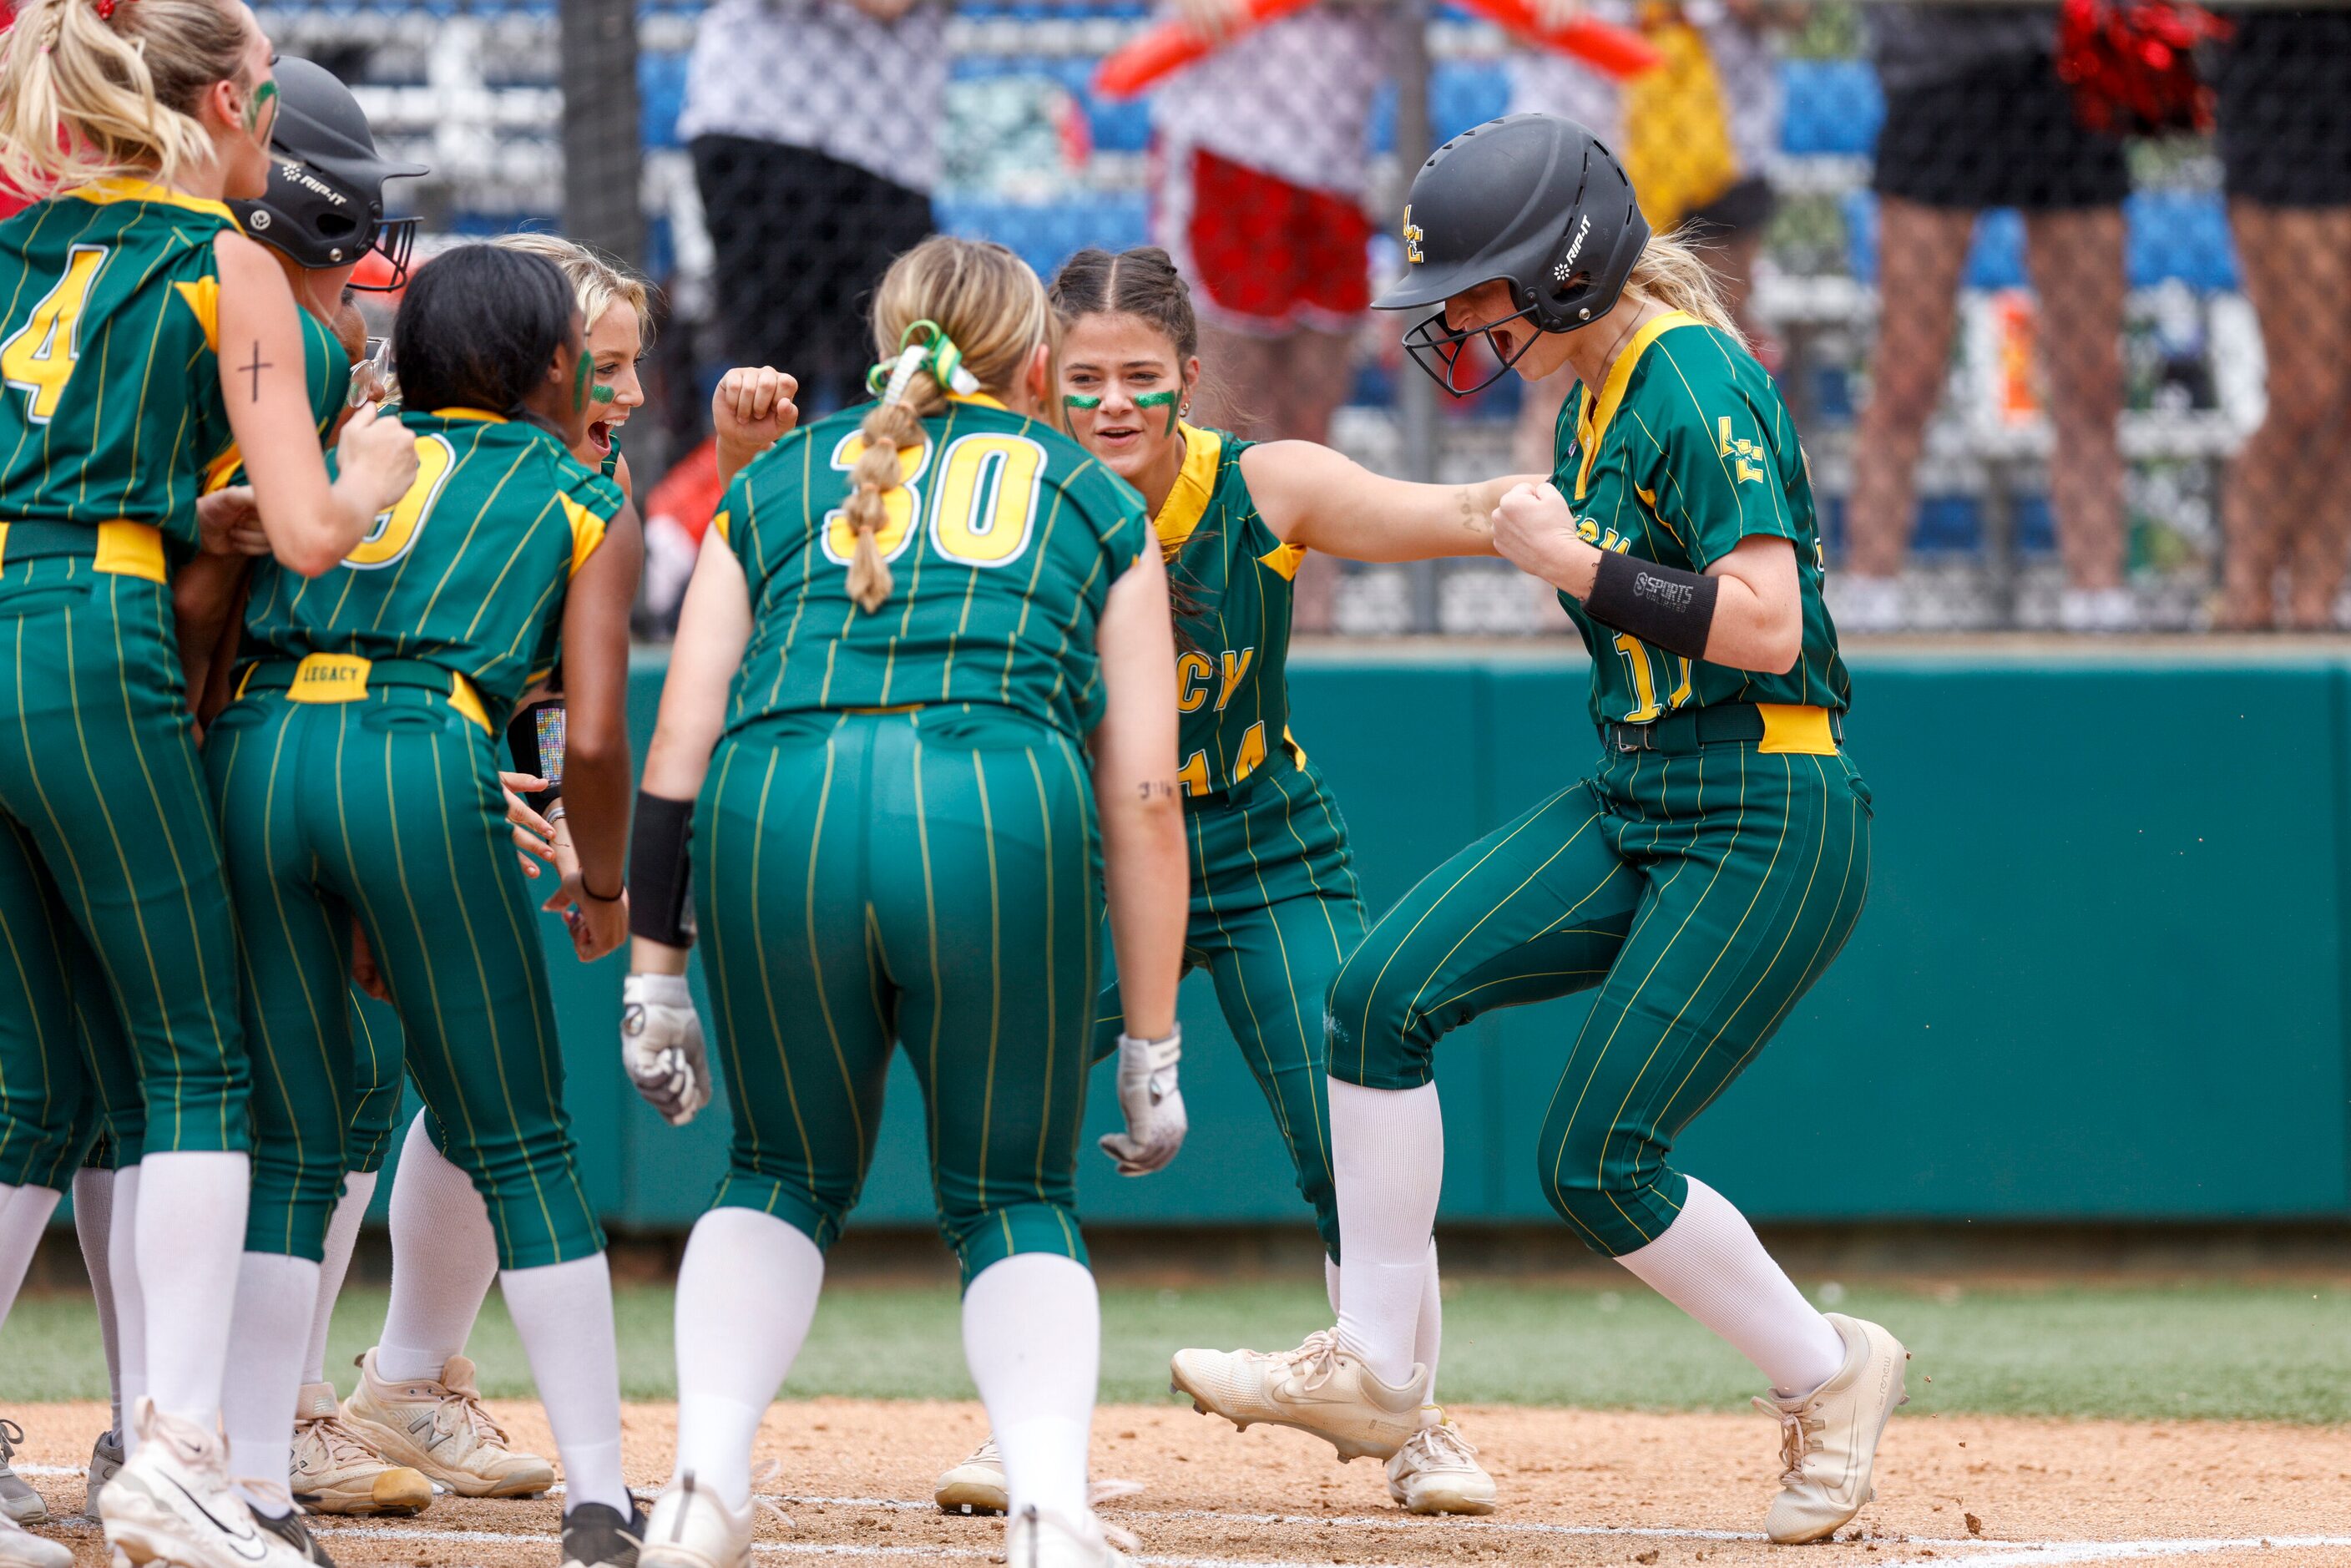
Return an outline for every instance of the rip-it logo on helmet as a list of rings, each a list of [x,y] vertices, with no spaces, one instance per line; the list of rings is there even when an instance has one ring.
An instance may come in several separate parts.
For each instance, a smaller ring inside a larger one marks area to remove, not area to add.
[[[1403,345],[1425,371],[1457,397],[1481,390],[1513,367],[1541,334],[1574,331],[1612,310],[1651,235],[1626,175],[1609,150],[1584,126],[1562,118],[1531,113],[1505,116],[1467,131],[1437,149],[1415,176],[1405,216],[1407,254],[1414,269],[1372,303],[1380,309],[1437,308],[1405,334]],[[1457,328],[1451,317],[1465,308],[1468,296],[1503,284],[1510,308],[1497,319]],[[1484,339],[1496,362],[1482,374],[1465,382],[1467,346]]]

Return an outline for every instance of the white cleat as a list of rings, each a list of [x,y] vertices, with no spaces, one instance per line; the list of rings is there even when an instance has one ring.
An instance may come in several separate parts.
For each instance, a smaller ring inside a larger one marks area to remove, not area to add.
[[[545,1492],[555,1481],[553,1466],[544,1458],[517,1450],[481,1402],[473,1362],[462,1355],[449,1357],[440,1378],[394,1383],[378,1373],[374,1349],[358,1358],[362,1378],[343,1407],[342,1425],[379,1458],[392,1466],[407,1468],[464,1497],[529,1497]]]
[[[1074,1521],[1057,1514],[1044,1512],[1031,1504],[1011,1519],[1006,1527],[1006,1568],[1129,1568],[1131,1561],[1122,1549],[1133,1550],[1135,1542],[1126,1532],[1108,1531],[1091,1511]]]
[[[940,1474],[934,1499],[942,1511],[956,1514],[1002,1514],[1008,1506],[1002,1459],[992,1433],[968,1458]]]
[[[1825,1540],[1852,1519],[1872,1497],[1875,1452],[1893,1409],[1907,1402],[1904,1373],[1908,1353],[1888,1332],[1876,1324],[1832,1312],[1825,1317],[1845,1344],[1845,1361],[1836,1375],[1810,1395],[1793,1400],[1757,1397],[1753,1405],[1778,1418],[1782,1426],[1782,1490],[1771,1506],[1766,1532],[1774,1543],[1801,1543]]]
[[[344,1421],[332,1385],[324,1383],[304,1385],[298,1393],[288,1487],[294,1500],[309,1514],[412,1516],[429,1507],[434,1496],[432,1482],[418,1469],[389,1463],[372,1451]]]
[[[0,1568],[73,1568],[74,1554],[64,1543],[32,1534],[16,1524],[5,1513],[0,1513]]]
[[[698,1487],[694,1473],[686,1472],[676,1484],[664,1491],[653,1508],[638,1558],[639,1568],[744,1568],[749,1562],[757,1508],[748,1501],[739,1514],[729,1509],[716,1493]]]
[[[1415,1365],[1408,1385],[1394,1388],[1381,1382],[1357,1357],[1339,1348],[1335,1330],[1314,1333],[1296,1350],[1281,1353],[1178,1351],[1170,1362],[1173,1389],[1190,1396],[1199,1412],[1220,1414],[1242,1429],[1259,1423],[1290,1427],[1332,1441],[1342,1462],[1366,1456],[1385,1459],[1395,1454],[1421,1426],[1429,1377],[1426,1367]]]
[[[225,1473],[225,1446],[217,1435],[161,1411],[149,1400],[142,1400],[137,1416],[140,1442],[136,1451],[102,1491],[99,1507],[107,1538],[120,1557],[133,1566],[162,1561],[177,1568],[307,1568],[309,1559],[287,1542],[258,1528],[247,1506]]]
[[[1438,1411],[1438,1424],[1420,1427],[1386,1463],[1387,1485],[1392,1499],[1413,1514],[1485,1514],[1492,1511],[1497,1493],[1492,1477],[1476,1461],[1477,1449],[1462,1437],[1458,1428]]]

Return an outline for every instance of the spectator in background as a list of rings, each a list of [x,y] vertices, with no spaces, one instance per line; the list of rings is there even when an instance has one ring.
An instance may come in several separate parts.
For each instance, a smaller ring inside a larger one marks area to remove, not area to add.
[[[2267,366],[2265,418],[2237,455],[2222,505],[2227,551],[2220,624],[2226,629],[2263,630],[2276,623],[2276,571],[2288,569],[2286,623],[2297,631],[2331,628],[2351,546],[2351,12],[2311,10],[2232,12],[2236,30],[2219,75],[2219,145],[2243,289],[2259,315]]]
[[[1915,476],[1924,434],[1946,380],[1957,294],[1978,211],[2004,205],[2023,210],[2028,272],[2038,299],[2037,342],[2056,445],[2049,480],[2067,584],[2060,601],[2060,626],[2068,631],[2123,632],[2141,623],[2137,602],[2124,584],[2125,534],[2118,421],[2123,403],[2124,224],[2119,207],[2129,183],[2121,141],[2081,129],[2054,65],[2054,5],[1945,7],[1891,4],[1867,7],[1874,55],[1887,102],[1876,155],[1880,308],[1870,397],[1855,433],[1845,572],[1833,579],[1834,615],[1845,632],[1895,631],[1910,620],[1899,580],[1917,512]]]
[[[1189,278],[1200,323],[1204,376],[1196,419],[1254,440],[1290,438],[1324,443],[1351,384],[1356,332],[1371,298],[1368,267],[1371,106],[1389,64],[1380,10],[1334,0],[1261,27],[1166,81],[1153,98],[1154,153],[1153,236]],[[1300,570],[1295,622],[1302,631],[1328,630],[1332,566],[1318,555]],[[1243,0],[1171,0],[1176,12],[1210,37],[1229,35],[1243,15]]]
[[[1640,29],[1667,55],[1667,65],[1622,86],[1564,55],[1531,47],[1510,58],[1510,112],[1540,111],[1583,122],[1623,159],[1654,232],[1675,231],[1703,249],[1735,319],[1767,366],[1777,360],[1762,327],[1749,309],[1753,271],[1775,200],[1764,172],[1781,140],[1782,94],[1772,28],[1791,23],[1802,6],[1753,0],[1687,0],[1677,5],[1649,0],[1538,0],[1537,17],[1548,23],[1582,14]],[[1512,465],[1521,470],[1545,470],[1552,454],[1554,427],[1572,377],[1523,383]]]
[[[932,233],[931,195],[940,167],[937,137],[948,73],[945,0],[716,0],[702,16],[690,60],[679,134],[688,141],[712,246],[719,357],[726,364],[770,365],[799,377],[801,403],[816,413],[860,397],[872,354],[866,320],[868,296],[892,260]]]

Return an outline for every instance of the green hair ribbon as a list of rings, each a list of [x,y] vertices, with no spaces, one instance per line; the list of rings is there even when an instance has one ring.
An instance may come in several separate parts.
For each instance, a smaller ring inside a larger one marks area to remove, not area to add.
[[[869,372],[866,385],[886,403],[900,402],[909,382],[915,372],[926,370],[944,390],[967,397],[982,390],[977,378],[964,366],[962,351],[936,322],[923,319],[909,325],[902,336],[900,351],[894,360],[875,365]]]

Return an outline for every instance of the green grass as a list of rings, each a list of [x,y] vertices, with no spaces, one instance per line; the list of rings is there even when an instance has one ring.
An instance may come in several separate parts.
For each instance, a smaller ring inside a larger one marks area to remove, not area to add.
[[[2351,1423],[2351,1285],[2189,1283],[1928,1291],[1854,1287],[1835,1305],[1886,1322],[1913,1348],[1914,1410],[2140,1418],[2243,1418]],[[1757,1375],[1734,1354],[1645,1289],[1461,1280],[1448,1286],[1443,1396],[1451,1400],[1656,1409],[1737,1409],[1759,1388]],[[953,1288],[854,1286],[830,1290],[787,1392],[799,1396],[968,1398],[973,1391],[962,1362]],[[1115,1287],[1104,1291],[1103,1398],[1113,1402],[1165,1400],[1165,1356],[1182,1344],[1288,1346],[1329,1319],[1319,1287],[1251,1282],[1176,1291]],[[0,1407],[43,1400],[105,1397],[103,1364],[88,1301],[59,1294],[20,1301],[0,1334]],[[632,1398],[671,1395],[671,1294],[661,1288],[626,1288],[618,1295],[625,1391]],[[496,1299],[485,1311],[472,1347],[492,1395],[528,1395],[528,1365]],[[381,1290],[351,1289],[339,1305],[329,1375],[348,1389],[351,1357],[371,1341],[384,1310]]]

